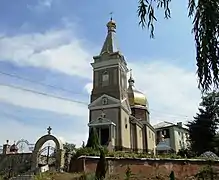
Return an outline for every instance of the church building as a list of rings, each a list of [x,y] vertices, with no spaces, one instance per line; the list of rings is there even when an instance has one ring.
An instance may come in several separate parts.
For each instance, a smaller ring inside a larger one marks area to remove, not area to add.
[[[155,131],[150,122],[148,102],[146,96],[135,88],[135,82],[131,71],[127,68],[127,63],[123,55],[119,50],[116,43],[116,23],[111,19],[107,24],[107,36],[99,55],[93,57],[93,63],[91,63],[93,70],[93,87],[89,107],[89,129],[95,128],[98,134],[99,140],[101,145],[106,146],[115,151],[125,151],[150,152],[154,153],[155,149]],[[126,77],[129,72],[130,77]]]

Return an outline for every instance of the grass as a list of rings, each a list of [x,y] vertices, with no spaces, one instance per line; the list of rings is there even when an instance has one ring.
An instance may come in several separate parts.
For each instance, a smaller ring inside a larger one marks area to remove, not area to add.
[[[47,173],[42,173],[38,175],[36,175],[34,179],[37,180],[74,180],[81,179],[79,178],[83,175],[82,174],[76,173],[65,173],[67,172],[59,173],[51,173],[45,172]]]

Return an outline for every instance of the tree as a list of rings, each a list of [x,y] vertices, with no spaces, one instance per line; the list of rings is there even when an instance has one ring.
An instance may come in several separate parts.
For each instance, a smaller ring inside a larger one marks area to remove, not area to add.
[[[192,151],[194,151],[198,156],[206,151],[212,150],[212,144],[214,137],[216,133],[216,125],[213,119],[211,114],[200,109],[200,113],[195,117],[194,116],[194,121],[190,122],[189,123],[189,132],[191,147]]]
[[[75,152],[76,148],[76,145],[75,144],[65,143],[63,146],[63,147],[65,151],[65,153],[71,154]]]
[[[214,137],[212,144],[212,145],[214,148],[214,153],[218,155],[216,156],[219,156],[219,134],[217,133]]]
[[[82,141],[82,148],[83,148],[87,147],[85,145],[85,143],[86,142]]]
[[[169,174],[170,180],[175,180],[175,176],[174,171],[171,171],[170,176]]]
[[[66,143],[63,145],[64,151],[65,149],[64,160],[65,160],[64,165],[64,171],[68,171],[69,170],[69,166],[72,154],[75,153],[76,147],[76,145],[74,144]]]
[[[100,158],[97,165],[96,170],[95,176],[97,180],[103,180],[105,178],[107,170],[107,162],[105,157],[105,153],[103,148],[98,149],[100,150]]]
[[[89,134],[89,136],[86,147],[90,147],[96,149],[98,149],[100,144],[99,145],[99,141],[97,133],[95,128],[91,128]]]
[[[205,94],[207,95],[203,96],[202,101],[200,104],[199,112],[194,118],[194,120],[189,122],[187,126],[189,127],[189,135],[191,147],[191,150],[197,154],[198,155],[210,150],[213,151],[214,147],[213,143],[215,138],[218,122],[217,116],[218,112],[218,102],[215,102],[215,98],[218,93],[212,92],[214,93]]]
[[[192,31],[194,35],[195,39],[196,53],[197,69],[198,81],[198,87],[203,91],[201,92],[206,92],[210,90],[213,85],[214,89],[219,87],[219,62],[218,64],[219,56],[218,40],[219,20],[219,0],[188,0],[188,15],[190,18],[193,17],[193,27]],[[164,15],[166,19],[171,18],[171,13],[169,7],[170,0],[150,0],[152,1],[144,0],[139,0],[138,15],[140,19],[139,23],[143,29],[146,25],[150,30],[150,35],[153,39],[154,35],[154,21],[158,21],[155,16],[155,12],[154,7],[160,8],[164,10]]]

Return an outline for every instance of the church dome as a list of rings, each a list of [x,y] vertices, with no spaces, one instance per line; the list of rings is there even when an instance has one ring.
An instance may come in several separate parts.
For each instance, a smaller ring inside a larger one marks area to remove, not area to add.
[[[136,106],[141,106],[148,107],[148,102],[146,96],[144,95],[145,94],[137,90],[134,86],[134,78],[133,80],[132,75],[131,73],[130,78],[128,81],[129,83],[128,92],[127,90],[130,105],[133,106],[138,105]]]

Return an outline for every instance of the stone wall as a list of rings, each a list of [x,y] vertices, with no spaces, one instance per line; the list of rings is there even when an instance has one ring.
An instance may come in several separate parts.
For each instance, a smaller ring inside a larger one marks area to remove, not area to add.
[[[171,171],[173,170],[177,179],[182,180],[186,179],[196,174],[205,166],[209,164],[209,162],[204,160],[198,160],[176,159],[141,159],[121,158],[107,158],[109,166],[108,175],[115,176],[119,179],[124,179],[125,173],[129,165],[134,177],[138,179],[145,179],[154,177],[158,176],[163,177],[167,177],[164,179],[169,179],[168,177]],[[70,171],[73,172],[87,172],[85,173],[95,172],[96,167],[99,157],[88,157],[82,156],[76,161],[71,163]],[[214,167],[219,170],[219,160],[212,163]]]
[[[2,174],[9,173],[9,171],[10,171],[14,172],[12,173],[25,172],[30,169],[31,163],[31,153],[22,153],[20,154],[0,154],[0,173]]]

